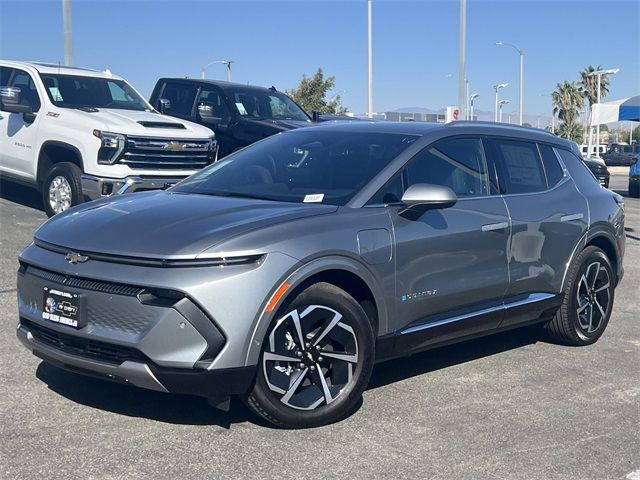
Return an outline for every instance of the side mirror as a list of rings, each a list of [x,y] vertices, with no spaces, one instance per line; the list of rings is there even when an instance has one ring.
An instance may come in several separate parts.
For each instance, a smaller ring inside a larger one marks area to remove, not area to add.
[[[163,98],[159,100],[159,107],[160,113],[164,114],[168,114],[170,112],[171,108],[171,104],[170,100]]]
[[[205,123],[214,124],[218,124],[222,123],[223,119],[219,117],[214,116],[214,107],[212,103],[203,102],[198,105],[198,113],[201,120]]]
[[[441,209],[451,207],[456,203],[458,199],[456,195],[449,187],[431,184],[414,184],[407,189],[404,193],[401,200],[406,206],[407,209]]]
[[[32,108],[28,105],[21,104],[21,89],[18,87],[8,87],[0,87],[0,110],[12,113],[32,114]]]

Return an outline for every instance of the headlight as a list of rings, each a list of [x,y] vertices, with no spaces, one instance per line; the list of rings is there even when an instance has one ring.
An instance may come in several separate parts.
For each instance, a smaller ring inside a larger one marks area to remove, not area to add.
[[[94,129],[92,134],[101,140],[101,146],[98,152],[98,164],[113,164],[119,159],[126,146],[126,136],[121,134],[102,131]]]

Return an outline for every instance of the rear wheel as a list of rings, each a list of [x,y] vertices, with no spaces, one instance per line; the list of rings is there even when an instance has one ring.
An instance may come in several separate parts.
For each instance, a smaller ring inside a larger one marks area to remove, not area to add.
[[[594,246],[589,246],[582,251],[571,265],[565,290],[563,303],[553,319],[547,324],[547,330],[553,339],[564,344],[576,346],[588,345],[596,342],[603,333],[608,323],[612,310],[614,298],[614,275],[609,259],[602,250]]]
[[[298,428],[324,425],[339,420],[349,413],[359,399],[367,384],[373,367],[374,349],[374,335],[371,324],[359,304],[345,292],[331,284],[318,283],[309,287],[292,300],[274,320],[264,341],[256,382],[253,390],[247,398],[247,403],[252,410],[275,425],[288,428]]]
[[[61,162],[53,165],[44,181],[42,191],[45,211],[49,217],[51,217],[68,209],[82,202],[81,171],[77,165],[67,162]]]

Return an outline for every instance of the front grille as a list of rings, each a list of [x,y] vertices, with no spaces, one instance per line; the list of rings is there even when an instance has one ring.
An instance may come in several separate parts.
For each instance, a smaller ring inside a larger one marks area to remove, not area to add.
[[[119,162],[125,164],[134,169],[168,169],[191,170],[200,169],[210,164],[212,160],[209,140],[177,140],[168,138],[136,137],[128,136],[125,152]]]
[[[75,288],[100,292],[110,294],[129,296],[137,296],[144,288],[130,285],[108,282],[70,276],[45,270],[32,266],[27,266],[28,273],[48,281]]]
[[[21,324],[27,327],[35,339],[44,344],[69,354],[101,361],[118,365],[127,360],[148,362],[148,360],[146,356],[136,349],[83,338],[58,332],[54,330],[43,327],[25,319],[21,319]]]

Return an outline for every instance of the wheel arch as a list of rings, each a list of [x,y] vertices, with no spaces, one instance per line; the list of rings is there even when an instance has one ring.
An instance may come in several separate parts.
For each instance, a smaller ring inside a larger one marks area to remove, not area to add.
[[[577,243],[569,260],[566,265],[560,292],[563,292],[566,286],[567,276],[571,265],[576,257],[586,248],[590,246],[595,246],[603,250],[609,259],[614,272],[614,277],[618,282],[620,254],[616,247],[615,235],[604,228],[598,228],[586,232]]]
[[[388,308],[374,277],[367,267],[348,257],[335,256],[318,258],[301,266],[275,285],[269,298],[265,299],[265,305],[280,287],[286,282],[290,285],[283,296],[274,305],[273,309],[269,312],[263,309],[253,330],[248,346],[245,365],[257,364],[262,346],[262,342],[269,326],[281,307],[296,295],[309,286],[315,283],[324,282],[332,284],[343,290],[354,298],[361,306],[370,320],[376,337],[387,328]]]
[[[43,143],[39,151],[36,179],[38,187],[41,189],[48,172],[56,163],[66,162],[75,163],[84,173],[83,158],[79,149],[73,145],[63,142],[50,140]]]

